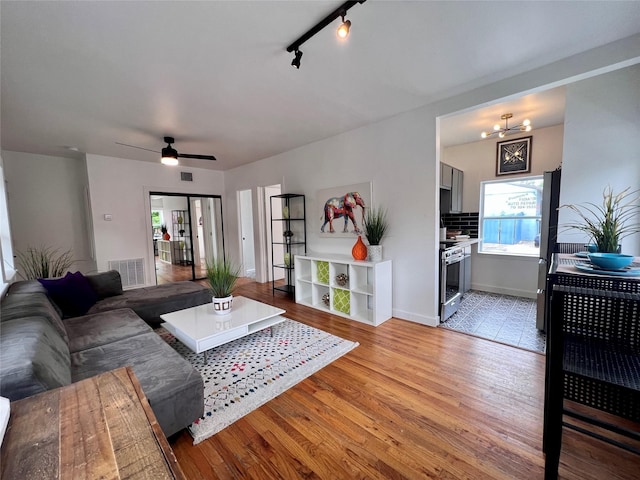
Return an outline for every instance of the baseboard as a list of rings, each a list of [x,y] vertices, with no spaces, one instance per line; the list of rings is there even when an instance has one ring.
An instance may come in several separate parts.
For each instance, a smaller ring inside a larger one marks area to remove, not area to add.
[[[424,325],[429,326],[435,327],[439,325],[439,317],[432,317],[428,316],[405,311],[397,309],[393,309],[392,314],[394,318],[410,321]]]
[[[522,297],[532,299],[538,298],[536,292],[531,292],[526,290],[516,289],[511,289],[502,287],[498,287],[490,285],[472,284],[470,289],[474,290],[492,293],[513,296]]]

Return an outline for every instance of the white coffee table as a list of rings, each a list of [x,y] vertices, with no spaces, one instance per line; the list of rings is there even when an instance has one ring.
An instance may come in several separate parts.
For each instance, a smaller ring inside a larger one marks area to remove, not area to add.
[[[207,364],[207,351],[213,348],[231,341],[273,326],[286,320],[281,314],[285,313],[285,310],[244,297],[233,297],[232,309],[230,314],[224,315],[215,314],[211,303],[161,315],[160,318],[166,322],[162,325],[190,349],[196,353],[204,353],[204,360]]]

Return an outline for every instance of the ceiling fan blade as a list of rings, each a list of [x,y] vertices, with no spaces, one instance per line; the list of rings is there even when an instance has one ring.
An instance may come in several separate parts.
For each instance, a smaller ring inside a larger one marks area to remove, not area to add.
[[[215,160],[217,159],[213,156],[209,155],[202,155],[184,154],[180,153],[179,152],[178,157],[185,158],[198,159],[211,160]]]
[[[141,147],[127,144],[122,143],[118,142],[115,142],[116,144],[128,147],[144,150],[156,153],[160,153],[161,152],[157,151]]]

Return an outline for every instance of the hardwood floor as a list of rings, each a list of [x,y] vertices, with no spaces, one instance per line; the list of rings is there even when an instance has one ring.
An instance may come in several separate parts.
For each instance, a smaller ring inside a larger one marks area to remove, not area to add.
[[[186,430],[172,440],[172,447],[187,477],[193,479],[289,479],[297,478],[336,479],[364,478],[375,479],[543,479],[544,457],[541,451],[544,391],[544,356],[539,354],[440,328],[430,328],[394,318],[375,328],[299,305],[279,293],[272,295],[271,284],[245,282],[235,293],[287,309],[286,316],[359,343],[359,347],[212,437],[195,446]],[[566,479],[638,479],[639,457],[572,431],[565,431],[559,477]]]

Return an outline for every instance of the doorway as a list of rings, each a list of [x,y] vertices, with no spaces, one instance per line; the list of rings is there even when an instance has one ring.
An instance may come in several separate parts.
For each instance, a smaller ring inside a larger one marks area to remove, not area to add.
[[[251,190],[238,191],[239,221],[241,245],[240,251],[242,256],[242,268],[243,276],[255,280],[256,276],[255,259],[255,252],[253,222],[253,209],[252,194]]]
[[[150,199],[152,226],[152,237],[156,278],[156,284],[160,284],[188,280],[198,280],[206,278],[206,263],[225,256],[221,196],[157,192],[149,192]]]

